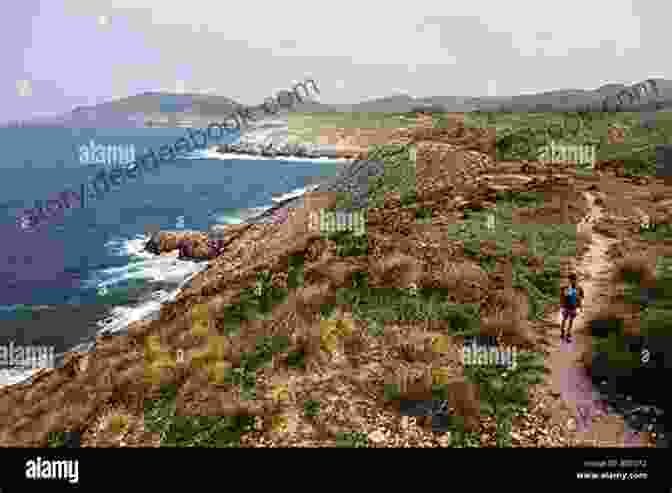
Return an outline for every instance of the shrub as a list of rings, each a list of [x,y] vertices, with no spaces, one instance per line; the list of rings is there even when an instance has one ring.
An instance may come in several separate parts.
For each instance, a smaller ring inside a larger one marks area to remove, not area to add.
[[[336,446],[344,448],[365,448],[369,446],[369,440],[367,434],[362,432],[339,432],[336,437]]]
[[[254,416],[225,416],[221,417],[199,416],[194,417],[184,416],[176,416],[176,404],[177,390],[176,385],[162,385],[158,398],[152,400],[146,399],[144,405],[145,410],[144,419],[146,431],[160,435],[161,446],[172,447],[230,447],[239,445],[241,435],[254,430]]]
[[[304,401],[304,413],[306,417],[311,418],[317,417],[319,413],[320,409],[320,402],[312,399]]]

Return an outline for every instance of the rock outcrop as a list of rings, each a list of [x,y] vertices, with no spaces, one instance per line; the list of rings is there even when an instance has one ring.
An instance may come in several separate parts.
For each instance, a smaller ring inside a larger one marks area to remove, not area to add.
[[[247,225],[232,225],[230,229],[216,229],[216,235],[209,235],[205,233],[196,231],[164,231],[157,234],[146,243],[145,250],[149,252],[157,255],[170,252],[179,251],[178,258],[185,260],[203,261],[213,259],[220,255],[229,241],[232,241],[236,234],[242,230],[241,226]]]
[[[294,144],[293,143],[283,142],[276,143],[272,142],[268,144],[249,142],[239,142],[237,143],[220,145],[216,148],[217,152],[224,153],[269,157],[270,158],[289,157],[315,159],[324,158],[331,159],[354,158],[362,153],[360,149],[351,149],[340,146],[330,145]]]

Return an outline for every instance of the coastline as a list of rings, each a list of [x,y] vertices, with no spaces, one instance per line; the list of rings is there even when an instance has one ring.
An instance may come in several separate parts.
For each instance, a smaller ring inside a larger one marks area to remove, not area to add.
[[[23,384],[31,385],[46,374],[63,367],[70,357],[95,351],[98,339],[113,336],[122,336],[128,334],[128,326],[137,323],[149,322],[155,319],[165,305],[175,300],[196,276],[209,268],[210,260],[195,261],[203,266],[192,273],[166,295],[162,296],[154,308],[138,318],[125,321],[121,320],[110,327],[102,328],[89,340],[83,342],[57,355],[55,368],[34,369],[30,371],[17,372],[17,377],[12,379],[10,383],[0,384],[0,389]],[[241,132],[240,140],[251,142],[260,139],[267,138],[269,130],[277,132],[281,137],[287,133],[287,121],[272,118],[262,120],[250,123],[248,128]],[[302,207],[303,201],[303,194],[282,200],[275,200],[271,206],[254,215],[244,218],[242,223],[250,226],[254,224],[270,224],[275,213],[281,209]],[[232,154],[228,155],[217,152],[218,144],[206,149],[206,155],[211,158],[228,159],[278,160],[278,158],[248,154]],[[301,162],[311,162],[320,161],[341,163],[342,167],[346,167],[354,160],[346,158],[333,159],[327,158],[290,157],[286,160]],[[325,178],[318,178],[304,188],[304,192],[318,189],[333,179]],[[221,225],[214,230],[220,229],[225,230],[228,225]],[[91,311],[102,313],[103,309],[97,308]],[[194,231],[194,233],[208,233],[205,231]],[[164,253],[160,256],[173,255]]]
[[[538,387],[540,394],[513,419],[510,437],[514,445],[500,445],[500,429],[491,416],[480,416],[475,384],[467,380],[464,369],[453,364],[452,355],[436,339],[445,330],[445,339],[453,349],[460,336],[449,332],[449,327],[420,320],[410,328],[390,324],[382,338],[363,318],[352,316],[359,298],[337,304],[336,313],[328,321],[319,318],[324,304],[334,304],[336,292],[363,270],[370,274],[371,287],[419,285],[444,288],[454,297],[444,307],[461,310],[474,300],[492,299],[497,305],[483,305],[483,330],[503,329],[498,317],[502,304],[511,321],[499,334],[505,344],[535,351],[546,346],[557,330],[557,323],[531,319],[526,291],[512,285],[512,264],[494,250],[495,265],[488,273],[458,248],[442,225],[458,222],[476,227],[479,218],[467,217],[466,209],[490,208],[507,200],[495,195],[495,190],[509,190],[526,198],[526,186],[510,183],[511,170],[540,193],[570,189],[577,199],[562,202],[560,209],[549,201],[534,205],[534,218],[516,217],[537,224],[539,216],[551,223],[576,222],[593,214],[578,194],[596,189],[598,184],[576,177],[554,177],[550,171],[572,175],[566,170],[541,164],[528,174],[521,163],[494,164],[484,152],[464,153],[447,141],[419,147],[414,199],[420,205],[433,205],[433,224],[418,224],[412,209],[400,197],[389,197],[383,208],[369,210],[369,248],[363,259],[361,254],[334,256],[333,244],[304,227],[305,207],[291,207],[289,226],[246,224],[220,257],[207,264],[209,268],[185,284],[174,301],[162,305],[158,319],[130,324],[126,336],[112,339],[100,336],[94,355],[71,355],[67,369],[20,393],[40,394],[57,388],[55,381],[61,379],[64,392],[94,382],[86,402],[74,403],[76,411],[61,412],[63,423],[50,410],[49,419],[25,420],[0,435],[6,441],[23,444],[45,439],[44,432],[57,424],[84,430],[88,446],[107,446],[93,431],[91,419],[112,396],[123,395],[123,412],[142,418],[142,402],[161,400],[155,388],[148,388],[146,378],[159,376],[179,384],[176,416],[249,416],[261,420],[261,426],[241,439],[242,446],[324,446],[343,439],[340,430],[368,435],[367,446],[394,446],[448,447],[442,440],[447,437],[425,432],[432,420],[409,424],[391,405],[382,406],[383,382],[396,382],[409,400],[425,400],[432,397],[427,388],[435,379],[448,387],[456,408],[481,446],[585,446],[590,437],[582,436],[575,418],[569,417],[578,410],[562,408],[573,401],[562,393]],[[227,327],[220,318],[209,318],[207,313],[224,314],[226,307],[243,303],[243,296],[261,274],[269,273],[269,287],[287,282],[295,256],[303,257],[302,277],[307,282],[299,287],[291,287],[289,300],[272,309],[272,317],[243,319],[236,334],[224,333],[224,347],[215,346],[220,339],[206,337]],[[245,380],[233,384],[218,380],[219,368],[249,371],[241,363],[245,354],[267,355],[265,347],[255,346],[259,337],[275,337],[279,330],[291,347],[271,350],[270,364],[252,368],[250,376],[256,386],[257,398],[243,398]],[[345,167],[341,176],[320,184],[312,191],[331,191],[351,179],[349,185],[364,185],[361,179],[381,171],[381,163],[367,160]],[[463,166],[459,179],[466,183],[460,196],[455,194],[454,182],[441,175],[442,166],[429,166],[436,159],[449,166]],[[555,237],[537,244],[542,259],[546,254],[566,257],[559,230]],[[324,349],[317,349],[329,323],[344,331],[344,347],[322,341]],[[123,436],[121,446],[161,446],[137,428],[137,437]],[[281,200],[274,207],[290,206],[304,199],[303,205],[326,207],[328,202],[302,196]],[[320,401],[322,417],[314,419],[301,415],[305,399]],[[359,398],[363,410],[353,409],[344,424],[336,407]],[[183,365],[179,354],[189,354],[190,363],[213,357],[215,367]],[[360,291],[362,310],[374,310],[373,290]],[[430,372],[415,383],[407,371],[409,362]],[[577,238],[576,257],[595,250],[584,237]],[[537,258],[525,258],[519,267],[528,276]],[[360,372],[351,389],[342,385],[355,368]],[[300,370],[290,355],[302,354],[308,361]],[[611,427],[605,429],[605,441],[620,438]],[[213,310],[206,313],[208,325],[198,318],[196,308]],[[100,379],[108,375],[115,386],[100,388]],[[562,379],[558,385],[574,383],[569,376],[555,372]],[[603,231],[612,207],[599,219]],[[286,428],[284,424],[299,420],[302,428]],[[473,138],[463,132],[444,140]],[[146,341],[155,339],[168,346],[155,347]],[[20,426],[30,425],[35,435],[28,435]],[[612,425],[622,427],[623,419],[615,416]],[[605,187],[608,179],[603,173],[598,187]],[[335,374],[336,378],[315,378],[317,374]],[[457,312],[468,321],[471,311]],[[31,408],[26,397],[21,409]],[[566,347],[575,355],[579,347]],[[288,410],[287,400],[296,406]]]

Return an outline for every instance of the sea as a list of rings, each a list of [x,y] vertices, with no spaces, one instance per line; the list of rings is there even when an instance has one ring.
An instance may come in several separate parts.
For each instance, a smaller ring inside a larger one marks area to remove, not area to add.
[[[271,206],[275,200],[302,194],[314,180],[335,176],[343,161],[330,160],[254,158],[221,154],[205,149],[196,150],[172,162],[162,164],[157,171],[124,183],[88,202],[85,208],[73,207],[34,231],[21,229],[17,221],[23,211],[34,207],[35,201],[52,199],[65,190],[79,191],[81,184],[92,180],[104,165],[82,162],[80,148],[93,142],[105,146],[133,146],[136,157],[149,150],[173,143],[188,132],[186,128],[23,128],[0,128],[1,153],[0,169],[0,347],[53,347],[55,367],[61,364],[65,352],[90,350],[98,334],[121,332],[133,321],[155,317],[163,303],[174,300],[183,285],[208,265],[144,252],[148,228],[167,230],[207,230],[214,225],[239,223]],[[0,387],[26,380],[40,368],[0,367]],[[241,138],[237,132],[208,145],[235,142]]]

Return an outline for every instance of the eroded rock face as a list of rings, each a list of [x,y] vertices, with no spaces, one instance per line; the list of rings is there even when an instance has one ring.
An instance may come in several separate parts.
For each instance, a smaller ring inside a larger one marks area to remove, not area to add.
[[[234,225],[229,229],[217,229],[215,235],[209,235],[203,232],[191,231],[164,231],[157,234],[146,243],[145,250],[158,255],[173,252],[178,249],[180,259],[203,260],[210,260],[220,255],[228,242],[232,240],[235,235],[242,230],[245,225]]]

